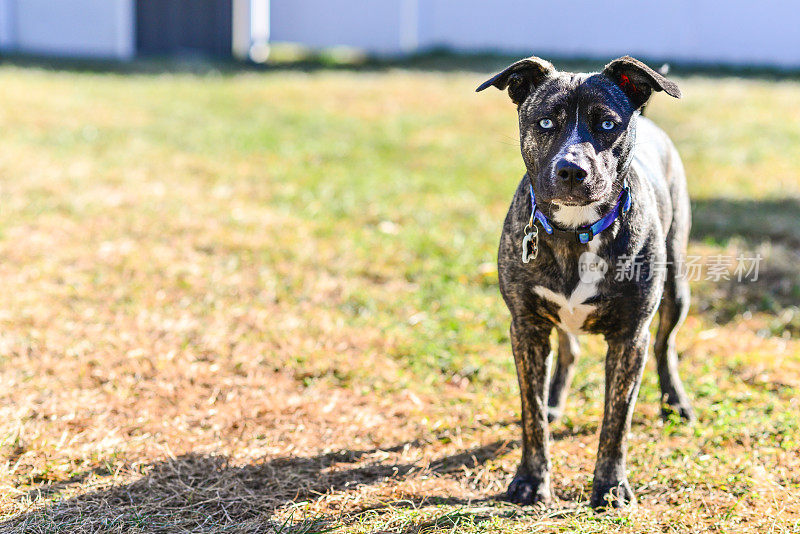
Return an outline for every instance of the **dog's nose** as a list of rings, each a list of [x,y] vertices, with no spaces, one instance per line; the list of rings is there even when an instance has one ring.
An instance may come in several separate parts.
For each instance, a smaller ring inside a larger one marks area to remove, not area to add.
[[[561,159],[556,166],[556,173],[561,179],[579,182],[585,179],[588,173],[583,168],[576,164],[565,159]]]

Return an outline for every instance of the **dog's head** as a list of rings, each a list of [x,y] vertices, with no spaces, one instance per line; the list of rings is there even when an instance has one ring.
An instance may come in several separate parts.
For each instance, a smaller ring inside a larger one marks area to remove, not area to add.
[[[619,175],[629,161],[633,145],[637,112],[645,105],[654,91],[663,91],[674,97],[681,97],[677,85],[637,60],[626,56],[610,62],[601,73],[591,74],[560,73],[550,63],[534,56],[516,62],[478,87],[478,92],[492,85],[506,90],[518,109],[522,156],[537,196],[537,202],[556,212],[566,206],[592,208],[616,199],[621,187]]]

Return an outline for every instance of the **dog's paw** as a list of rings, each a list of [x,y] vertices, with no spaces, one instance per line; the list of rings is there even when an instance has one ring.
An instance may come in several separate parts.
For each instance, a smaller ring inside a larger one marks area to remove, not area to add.
[[[506,498],[510,502],[523,505],[530,505],[539,503],[548,504],[551,500],[549,482],[545,480],[539,479],[525,475],[517,475],[512,481],[507,489]]]
[[[590,502],[591,506],[597,510],[601,511],[613,508],[621,508],[630,505],[636,505],[636,498],[627,480],[624,479],[620,481],[609,481],[595,480],[593,485],[592,494]]]
[[[563,412],[561,408],[557,407],[549,406],[547,409],[547,418],[549,423],[557,421],[561,416]]]
[[[693,409],[687,398],[668,398],[662,403],[661,410],[661,415],[662,419],[667,420],[674,415],[678,416],[683,420],[689,422],[693,422],[696,420]]]

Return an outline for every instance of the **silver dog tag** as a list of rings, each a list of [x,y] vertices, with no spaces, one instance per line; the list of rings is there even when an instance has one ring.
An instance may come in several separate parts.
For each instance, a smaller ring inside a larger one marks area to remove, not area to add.
[[[526,265],[531,259],[535,259],[538,255],[538,226],[533,226],[530,232],[526,233],[522,243],[522,260]]]

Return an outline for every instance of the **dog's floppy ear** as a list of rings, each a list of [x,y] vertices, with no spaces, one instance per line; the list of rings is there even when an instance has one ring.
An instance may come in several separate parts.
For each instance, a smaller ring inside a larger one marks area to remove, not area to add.
[[[625,56],[614,60],[604,67],[603,73],[622,89],[633,105],[635,109],[639,109],[646,104],[653,91],[663,91],[676,98],[681,98],[681,91],[676,84],[638,60],[629,56]]]
[[[482,84],[475,91],[481,91],[492,85],[501,90],[508,88],[509,97],[518,106],[525,100],[532,90],[557,71],[551,63],[534,56],[516,62]]]

